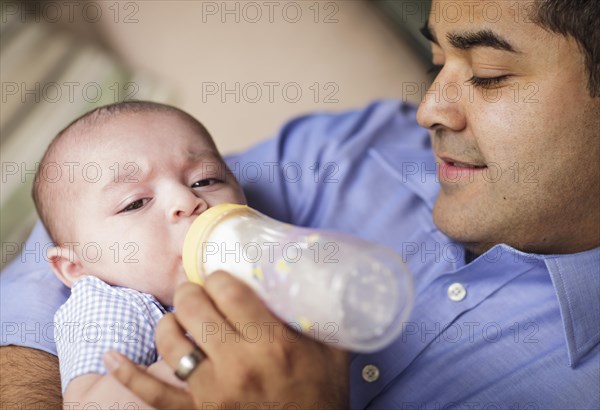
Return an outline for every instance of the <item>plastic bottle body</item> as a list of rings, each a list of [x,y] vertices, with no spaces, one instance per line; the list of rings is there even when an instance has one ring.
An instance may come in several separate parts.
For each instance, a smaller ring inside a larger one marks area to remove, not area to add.
[[[188,275],[192,281],[200,283],[215,270],[226,270],[248,283],[257,292],[276,315],[300,331],[318,340],[357,352],[369,352],[381,349],[397,338],[412,307],[413,294],[411,277],[398,255],[392,251],[364,240],[333,232],[293,226],[276,221],[250,208],[242,206],[224,206],[221,213],[216,206],[212,215],[197,220],[197,230],[190,229],[184,248],[184,259]]]

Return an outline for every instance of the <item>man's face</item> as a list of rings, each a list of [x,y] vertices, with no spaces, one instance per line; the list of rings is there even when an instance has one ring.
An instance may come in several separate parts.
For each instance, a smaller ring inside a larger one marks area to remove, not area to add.
[[[76,158],[81,162],[80,169],[89,163],[87,172],[76,173],[79,178],[75,181],[72,207],[75,237],[80,246],[75,249],[86,273],[101,278],[109,284],[133,288],[154,295],[164,304],[171,305],[175,287],[186,280],[181,258],[183,240],[192,221],[206,209],[221,203],[245,203],[244,195],[232,175],[225,172],[225,166],[212,145],[193,127],[175,115],[160,113],[124,114],[92,130],[89,138],[90,144],[74,149]],[[101,178],[96,182],[97,170],[101,170]],[[103,252],[99,258],[97,250]]]
[[[433,64],[443,66],[420,107],[417,116],[419,124],[430,130],[441,186],[433,214],[436,225],[451,238],[467,244],[467,248],[478,254],[498,243],[505,243],[525,251],[545,253],[577,252],[600,245],[598,227],[600,223],[600,182],[598,162],[600,155],[600,99],[589,96],[583,55],[573,39],[546,31],[528,19],[532,3],[454,1],[450,2],[434,1],[428,24],[432,39]]]

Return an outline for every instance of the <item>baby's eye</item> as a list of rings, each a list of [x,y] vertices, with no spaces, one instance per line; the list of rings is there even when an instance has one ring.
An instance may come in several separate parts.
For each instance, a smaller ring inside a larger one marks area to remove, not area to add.
[[[143,198],[132,202],[119,212],[121,213],[136,210],[144,206],[149,200],[150,202],[150,198]]]
[[[196,188],[208,186],[223,182],[222,180],[215,178],[209,178],[201,180],[200,180],[196,182],[192,185],[192,188]]]

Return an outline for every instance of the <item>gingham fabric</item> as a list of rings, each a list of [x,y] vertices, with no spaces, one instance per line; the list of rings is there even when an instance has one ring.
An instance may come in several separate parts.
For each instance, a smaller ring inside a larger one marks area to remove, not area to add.
[[[162,306],[154,296],[127,288],[110,286],[96,277],[85,276],[74,282],[69,299],[59,309],[55,315],[55,336],[60,368],[62,389],[63,393],[70,381],[76,377],[90,373],[107,374],[103,361],[103,354],[110,350],[116,350],[138,364],[147,366],[157,361],[158,356],[154,343],[155,328],[158,321],[169,309]]]

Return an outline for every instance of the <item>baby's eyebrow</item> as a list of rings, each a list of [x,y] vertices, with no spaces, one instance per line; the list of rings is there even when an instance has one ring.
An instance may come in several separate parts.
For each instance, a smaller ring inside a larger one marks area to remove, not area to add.
[[[118,168],[113,165],[110,167],[111,173],[111,179],[102,188],[102,192],[114,191],[128,184],[136,184],[141,182],[148,178],[152,172],[152,168],[145,167],[145,172],[136,162],[129,162]],[[211,161],[220,165],[223,164],[219,154],[215,150],[205,149],[207,150],[193,151],[188,151],[185,159],[186,167],[195,165],[199,162],[203,163],[206,162]]]
[[[226,166],[218,152],[214,150],[207,149],[200,151],[189,151],[186,158],[184,167],[186,170],[190,170],[195,169],[200,166],[204,167],[210,165],[219,169],[227,167]]]
[[[196,151],[188,151],[188,161],[192,161],[194,162],[199,161],[203,161],[208,159],[213,160],[218,160],[220,157],[216,151],[208,149],[204,149],[206,150]]]
[[[137,163],[133,162],[126,162],[122,168],[117,164],[118,167],[112,166],[110,167],[111,173],[111,179],[102,188],[102,192],[106,192],[113,191],[129,184],[136,184],[147,178],[148,176],[147,172],[143,171]]]

